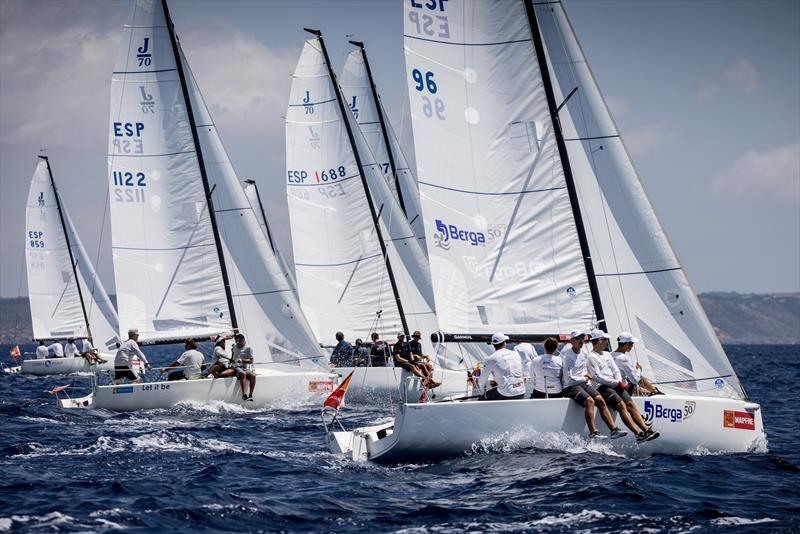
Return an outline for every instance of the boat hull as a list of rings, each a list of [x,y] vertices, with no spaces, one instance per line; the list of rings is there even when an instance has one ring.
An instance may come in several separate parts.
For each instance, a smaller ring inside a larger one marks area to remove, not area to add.
[[[333,452],[345,454],[355,459],[390,463],[439,459],[477,452],[488,452],[515,447],[530,447],[553,448],[555,442],[588,436],[583,409],[570,399],[480,401],[415,404],[399,404],[394,423],[347,432],[330,432],[327,438],[329,449]],[[641,413],[661,435],[657,440],[637,444],[632,433],[621,439],[603,441],[614,451],[631,456],[655,454],[732,453],[752,452],[766,442],[759,405],[745,401],[689,396],[670,395],[633,399]],[[607,434],[608,430],[597,416],[598,429]],[[623,427],[617,415],[617,426]]]
[[[20,365],[20,370],[21,374],[25,374],[38,376],[71,374],[76,373],[89,373],[101,370],[113,370],[113,356],[103,355],[107,362],[103,364],[93,365],[89,365],[85,358],[81,357],[48,358],[44,359],[31,359],[23,360]]]
[[[348,404],[360,404],[380,402],[391,402],[398,399],[398,393],[403,373],[401,368],[391,367],[336,367],[331,370],[342,379],[347,376],[350,372],[354,372],[347,394],[346,400]],[[467,378],[466,371],[455,371],[437,368],[434,372],[434,379],[443,385],[431,391],[435,398],[440,398],[469,395],[472,390],[467,384]]]
[[[136,384],[110,385],[96,386],[92,394],[81,398],[65,399],[58,404],[64,408],[84,408],[88,407],[101,408],[116,411],[132,411],[148,409],[166,409],[181,403],[195,403],[202,404],[217,401],[257,408],[266,406],[287,407],[317,402],[321,403],[324,398],[334,386],[330,374],[323,372],[289,372],[259,370],[254,395],[254,401],[243,401],[239,382],[234,377],[152,382]]]

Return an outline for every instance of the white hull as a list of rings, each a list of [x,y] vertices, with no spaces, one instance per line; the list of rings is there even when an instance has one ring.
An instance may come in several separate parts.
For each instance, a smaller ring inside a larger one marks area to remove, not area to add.
[[[330,432],[326,439],[330,450],[361,461],[400,462],[439,459],[511,446],[547,446],[547,436],[572,435],[587,436],[583,409],[574,401],[567,399],[478,401],[417,404],[399,404],[394,422],[358,429],[352,432]],[[765,442],[761,410],[756,403],[728,399],[670,395],[633,399],[641,412],[662,435],[657,440],[638,444],[632,434],[617,440],[604,440],[611,449],[629,456],[654,453],[683,454],[702,452],[721,453],[749,453]],[[607,428],[597,416],[598,429],[607,434]],[[618,426],[623,427],[617,416]]]
[[[22,361],[20,367],[20,373],[39,376],[52,375],[58,375],[78,373],[88,373],[100,370],[113,370],[113,355],[102,355],[100,356],[108,361],[104,364],[94,365],[89,365],[85,358],[81,357],[48,358],[44,359],[30,359]]]
[[[350,404],[371,403],[385,401],[396,401],[399,397],[399,388],[402,375],[402,369],[393,367],[337,367],[332,369],[332,373],[339,374],[340,380],[345,378],[350,372],[354,373],[347,391],[346,402]],[[436,368],[434,372],[434,379],[443,385],[431,391],[432,395],[439,399],[457,396],[468,396],[472,389],[468,389],[466,371],[455,371]]]
[[[96,386],[92,394],[82,398],[62,399],[58,402],[61,408],[82,408],[91,406],[116,411],[131,411],[147,409],[163,409],[172,407],[180,403],[206,403],[214,401],[220,401],[252,407],[262,407],[266,406],[285,407],[322,401],[334,387],[329,374],[324,372],[288,372],[259,369],[252,402],[242,400],[242,392],[238,381],[234,377],[191,380],[165,381],[131,384]]]

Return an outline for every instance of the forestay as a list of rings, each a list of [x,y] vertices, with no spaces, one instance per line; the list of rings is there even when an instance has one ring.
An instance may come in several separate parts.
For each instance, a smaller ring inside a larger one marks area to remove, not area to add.
[[[118,327],[116,313],[100,280],[97,276],[64,206],[56,197],[57,193],[51,180],[49,164],[45,158],[40,158],[32,178],[26,210],[26,261],[29,297],[34,339],[45,339],[92,336],[95,344],[102,350],[112,348],[117,340]],[[62,209],[59,214],[59,203]]]
[[[425,235],[421,212],[418,188],[416,178],[406,159],[379,96],[377,102],[374,96],[365,57],[366,51],[360,47],[349,54],[339,77],[340,87],[364,137],[390,189],[400,204],[410,225],[425,251]],[[384,138],[381,122],[381,114],[387,134]],[[389,158],[390,152],[394,163],[394,172]]]
[[[662,382],[677,382],[660,388],[664,389],[677,388],[699,394],[742,397],[744,392],[659,222],[593,76],[560,1],[534,6],[546,49],[557,102],[561,102],[574,88],[578,89],[559,113],[578,193],[608,330],[613,333],[628,329],[643,341],[635,346],[635,354],[644,368],[644,374]]]
[[[406,68],[420,191],[439,324],[443,331],[453,333],[486,333],[501,330],[508,334],[547,335],[591,326],[596,318],[575,224],[523,3],[449,1],[404,2]]]
[[[293,269],[289,268],[288,264],[275,239],[264,211],[263,204],[255,180],[245,180],[242,186],[251,208],[255,213],[262,231],[266,236],[272,250],[276,256],[281,266],[281,268],[289,279],[292,286],[296,288],[296,283]]]

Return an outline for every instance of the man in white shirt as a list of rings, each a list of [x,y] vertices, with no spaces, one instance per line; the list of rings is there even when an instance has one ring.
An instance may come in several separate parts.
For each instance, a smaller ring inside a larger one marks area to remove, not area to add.
[[[561,357],[555,352],[558,346],[558,342],[555,338],[549,337],[544,341],[544,354],[535,356],[532,361],[530,375],[533,386],[533,391],[530,398],[533,399],[556,398],[562,398],[562,392],[563,364]]]
[[[611,354],[626,384],[626,390],[629,395],[644,394],[642,391],[650,395],[664,395],[661,391],[654,387],[650,381],[640,373],[642,369],[638,361],[634,365],[631,360],[630,355],[635,343],[640,341],[628,332],[621,332],[617,339],[618,345],[616,351]]]
[[[106,363],[107,361],[99,356],[98,352],[93,346],[91,342],[88,338],[82,339],[82,346],[80,352],[82,356],[86,359],[89,364],[95,362],[99,364]]]
[[[45,345],[43,340],[40,340],[38,345],[36,349],[36,359],[46,359],[49,355],[49,351],[47,346]]]
[[[529,343],[519,343],[514,346],[514,349],[520,357],[524,376],[530,376],[531,372],[531,366],[534,358],[538,355],[533,345]]]
[[[121,384],[125,378],[139,384],[141,380],[139,376],[134,370],[134,360],[137,359],[144,364],[146,368],[149,368],[149,364],[145,356],[139,348],[137,341],[139,337],[138,329],[129,329],[128,334],[129,338],[123,343],[118,345],[118,350],[115,357],[115,373],[114,384]]]
[[[249,394],[245,393],[245,380],[241,381],[242,391],[242,400],[253,402],[253,396],[256,380],[256,373],[248,368],[254,362],[252,350],[246,343],[245,336],[241,333],[237,333],[234,337],[235,342],[232,348],[232,365],[245,373],[245,377],[249,384]]]
[[[63,345],[57,340],[47,347],[50,356],[60,358],[64,358],[64,352]]]
[[[80,356],[80,352],[77,346],[76,346],[74,337],[70,337],[67,341],[63,348],[64,356],[68,358],[71,357],[75,357]]]
[[[516,352],[506,348],[506,341],[510,338],[499,332],[492,335],[492,341],[495,351],[485,362],[481,373],[489,380],[490,374],[498,385],[488,390],[482,395],[481,400],[511,400],[524,398],[525,390],[524,377],[520,357]]]
[[[169,368],[181,367],[181,369],[168,373],[168,381],[183,380],[183,379],[192,380],[201,378],[204,362],[204,357],[202,353],[198,351],[195,341],[191,339],[187,339],[184,346],[185,350],[177,360],[173,362],[165,369],[160,370],[162,374]]]
[[[593,381],[599,385],[597,389],[609,406],[617,411],[622,421],[636,436],[637,441],[647,441],[658,438],[660,434],[648,427],[638,411],[630,396],[625,389],[625,384],[611,354],[605,350],[609,336],[603,330],[593,329],[590,335],[592,349],[587,358],[587,366]]]
[[[598,432],[595,423],[595,405],[599,410],[601,417],[611,431],[610,437],[614,439],[624,437],[628,433],[617,428],[605,402],[600,394],[588,381],[592,377],[588,374],[587,365],[587,357],[584,348],[584,333],[580,331],[573,331],[570,335],[570,347],[565,347],[561,353],[563,364],[562,392],[564,397],[570,398],[585,408],[585,418],[589,432],[589,437],[593,439],[606,438]]]

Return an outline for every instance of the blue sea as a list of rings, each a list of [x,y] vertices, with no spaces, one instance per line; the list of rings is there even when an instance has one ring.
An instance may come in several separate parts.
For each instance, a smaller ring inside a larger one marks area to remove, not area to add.
[[[88,385],[87,378],[0,376],[0,531],[106,531],[118,529],[155,530],[327,532],[478,532],[482,531],[601,532],[800,531],[800,449],[797,442],[800,417],[796,385],[800,380],[800,347],[728,346],[726,351],[752,399],[761,403],[768,441],[761,452],[743,455],[656,456],[631,459],[586,446],[579,440],[540,447],[499,446],[493,454],[478,454],[441,462],[386,467],[349,461],[326,452],[318,406],[281,410],[250,411],[223,403],[123,414],[100,410],[60,411],[44,390],[63,384]],[[346,424],[369,423],[391,415],[385,404],[348,409]],[[180,350],[172,346],[148,350],[153,365],[168,364]],[[8,346],[0,346],[2,357],[7,360]]]

